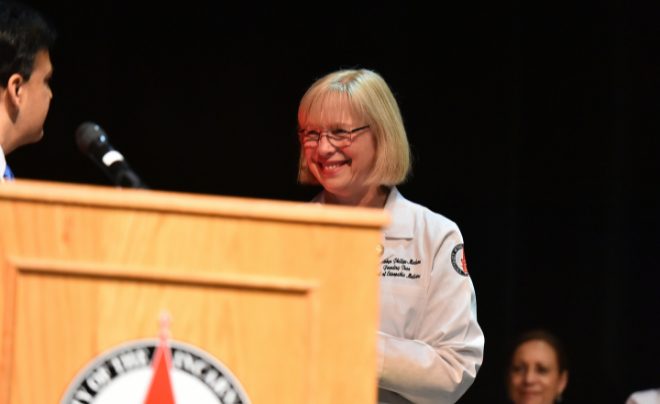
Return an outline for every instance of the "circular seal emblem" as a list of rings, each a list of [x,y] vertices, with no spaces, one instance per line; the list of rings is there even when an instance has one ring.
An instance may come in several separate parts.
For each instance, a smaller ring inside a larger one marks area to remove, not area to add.
[[[102,353],[80,371],[71,383],[59,404],[107,404],[111,403],[134,404],[249,404],[250,400],[240,383],[227,367],[208,353],[194,346],[175,340],[143,339],[128,342],[112,348]]]
[[[464,276],[468,276],[467,264],[466,264],[464,244],[458,244],[453,248],[451,255],[451,262],[453,267],[458,274]]]

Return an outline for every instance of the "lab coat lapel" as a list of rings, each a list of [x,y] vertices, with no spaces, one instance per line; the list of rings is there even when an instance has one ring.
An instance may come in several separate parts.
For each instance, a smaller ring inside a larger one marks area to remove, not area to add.
[[[399,193],[397,188],[393,187],[389,195],[384,208],[391,216],[391,224],[383,230],[383,240],[384,252],[381,260],[389,259],[397,253],[396,249],[388,247],[387,240],[398,239],[403,239],[410,240],[414,239],[414,215],[407,207],[407,200]]]

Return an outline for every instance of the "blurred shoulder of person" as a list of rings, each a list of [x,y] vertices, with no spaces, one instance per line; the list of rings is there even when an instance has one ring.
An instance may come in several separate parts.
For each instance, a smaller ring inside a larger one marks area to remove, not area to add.
[[[631,395],[626,402],[626,404],[660,404],[660,389],[652,389],[648,390],[636,392]]]

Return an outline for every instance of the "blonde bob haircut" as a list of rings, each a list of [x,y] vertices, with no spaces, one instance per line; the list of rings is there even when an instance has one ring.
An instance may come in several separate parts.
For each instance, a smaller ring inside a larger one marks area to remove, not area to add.
[[[335,125],[342,118],[330,116],[324,112],[324,107],[332,103],[347,104],[350,112],[355,119],[363,118],[375,136],[376,150],[373,172],[367,180],[367,185],[379,185],[392,186],[402,183],[406,178],[410,170],[410,150],[400,111],[392,92],[381,76],[370,70],[342,70],[330,74],[320,79],[312,85],[302,98],[298,113],[299,129],[304,128],[309,120],[327,127]],[[304,184],[320,184],[307,165],[304,149],[301,145],[298,181]]]

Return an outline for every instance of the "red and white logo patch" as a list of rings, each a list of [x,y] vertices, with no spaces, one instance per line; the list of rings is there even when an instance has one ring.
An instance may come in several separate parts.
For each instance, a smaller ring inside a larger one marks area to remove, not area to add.
[[[463,276],[468,276],[467,264],[466,264],[464,244],[458,244],[453,248],[451,255],[451,262],[453,267],[457,273]]]

